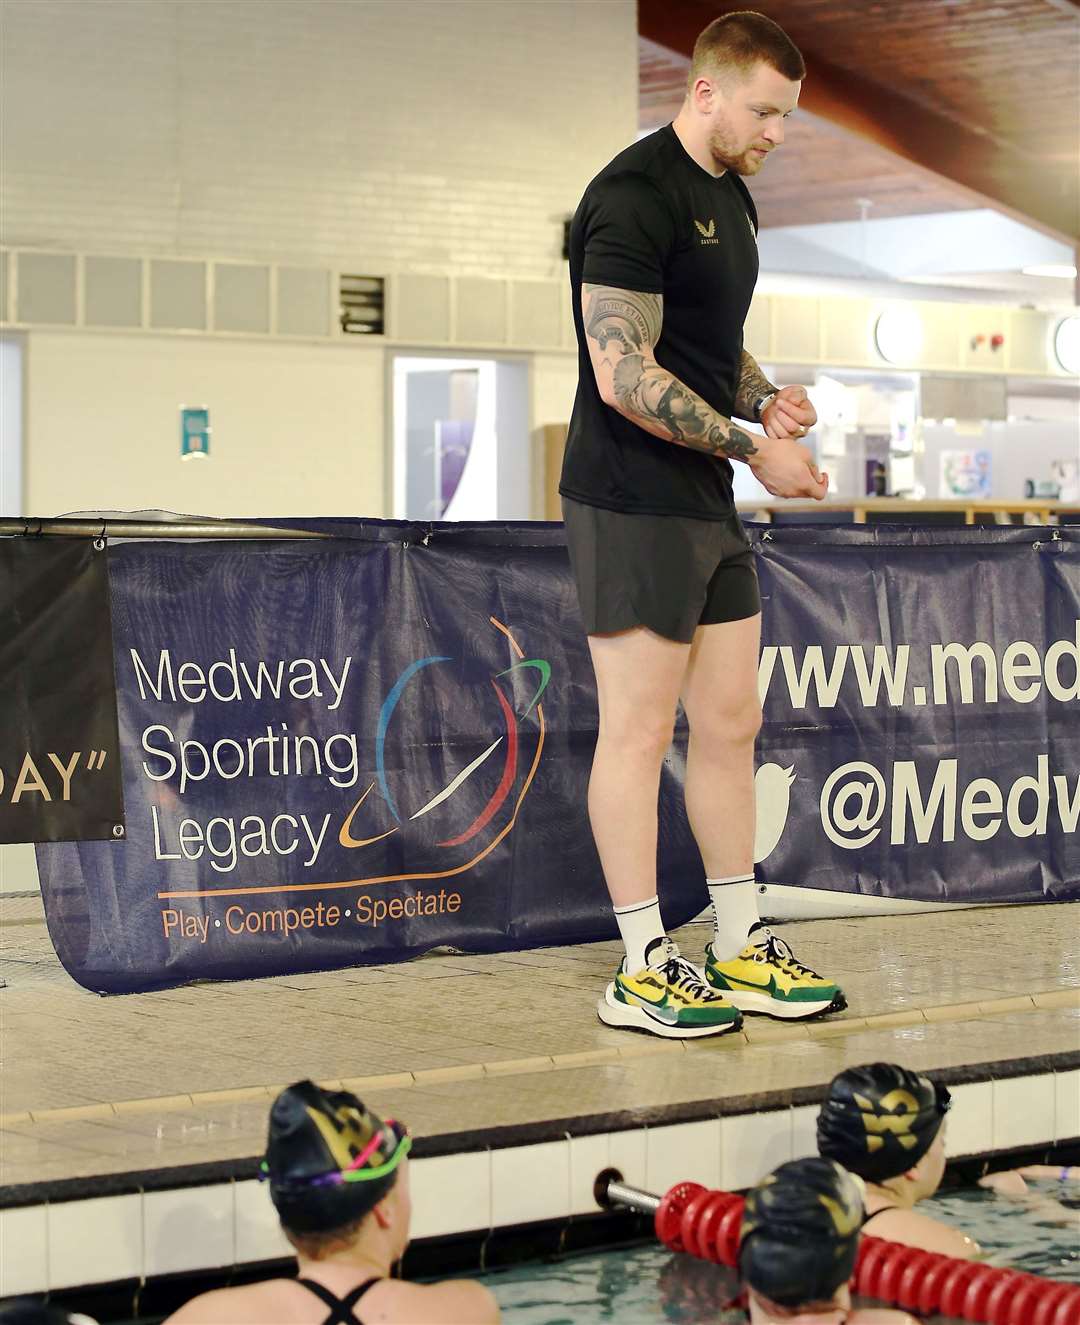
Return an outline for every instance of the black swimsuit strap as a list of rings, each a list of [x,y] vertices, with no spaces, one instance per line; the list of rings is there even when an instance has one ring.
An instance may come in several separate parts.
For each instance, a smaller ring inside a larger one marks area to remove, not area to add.
[[[872,1213],[864,1216],[862,1225],[863,1229],[872,1219],[874,1219],[879,1215],[896,1209],[899,1207],[889,1206],[885,1206]]]
[[[378,1277],[372,1277],[340,1298],[324,1286],[310,1279],[298,1278],[296,1281],[322,1300],[331,1309],[329,1315],[324,1319],[323,1325],[363,1325],[354,1309],[362,1296],[373,1286],[382,1280]]]

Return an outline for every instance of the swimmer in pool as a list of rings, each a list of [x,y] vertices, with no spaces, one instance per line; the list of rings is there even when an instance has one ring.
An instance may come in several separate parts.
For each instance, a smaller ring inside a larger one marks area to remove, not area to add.
[[[501,1315],[492,1293],[474,1280],[451,1280],[424,1286],[389,1277],[408,1244],[411,1209],[408,1168],[409,1137],[400,1123],[381,1119],[348,1092],[327,1092],[308,1080],[283,1090],[272,1106],[264,1172],[284,1233],[297,1252],[299,1277],[217,1290],[197,1297],[169,1318],[167,1325],[316,1325],[362,1325],[497,1325]]]
[[[861,1183],[832,1160],[809,1158],[783,1164],[748,1193],[740,1235],[739,1276],[747,1293],[750,1325],[917,1325],[913,1317],[896,1309],[852,1309],[849,1282],[854,1268],[864,1214]]]
[[[1080,1181],[1080,1166],[1052,1166],[1035,1164],[1015,1169],[987,1173],[978,1180],[978,1186],[990,1190],[996,1195],[1020,1204],[1039,1222],[1071,1229],[1080,1234],[1080,1211],[1064,1204],[1047,1191],[1030,1185],[1031,1181],[1040,1182],[1053,1181],[1062,1195],[1070,1186]]]
[[[866,1186],[864,1225],[873,1236],[961,1259],[974,1259],[981,1254],[978,1244],[958,1230],[915,1209],[916,1203],[936,1193],[945,1169],[945,1116],[951,1104],[948,1089],[895,1064],[875,1063],[845,1070],[832,1080],[817,1121],[818,1152],[860,1177]]]

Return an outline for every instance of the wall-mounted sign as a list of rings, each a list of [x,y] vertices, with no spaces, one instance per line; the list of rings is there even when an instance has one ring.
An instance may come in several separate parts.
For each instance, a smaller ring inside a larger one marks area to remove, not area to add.
[[[192,408],[183,407],[181,411],[181,459],[188,459],[198,457],[208,458],[210,445],[210,432],[209,411],[206,407]]]
[[[942,496],[948,498],[989,499],[992,495],[992,458],[989,449],[972,450],[943,450],[940,454],[940,480]]]

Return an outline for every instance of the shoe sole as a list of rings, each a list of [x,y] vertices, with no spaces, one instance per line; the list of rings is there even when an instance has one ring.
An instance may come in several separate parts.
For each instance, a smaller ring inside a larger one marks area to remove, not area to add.
[[[657,1021],[641,1008],[615,1001],[609,1002],[606,996],[597,1003],[597,1015],[604,1024],[615,1028],[637,1030],[664,1038],[686,1039],[720,1035],[741,1029],[742,1021],[741,1017],[713,1026],[678,1027]]]
[[[766,1016],[779,1020],[810,1020],[846,1010],[848,1005],[842,991],[838,991],[831,1000],[814,1003],[805,1001],[791,1004],[783,1004],[767,994],[758,994],[746,991],[716,990],[743,1013]]]

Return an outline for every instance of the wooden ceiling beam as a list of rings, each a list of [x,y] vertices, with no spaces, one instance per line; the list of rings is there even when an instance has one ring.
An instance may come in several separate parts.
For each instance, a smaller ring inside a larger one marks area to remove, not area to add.
[[[972,129],[905,96],[900,90],[833,64],[818,54],[800,32],[796,38],[808,67],[799,107],[827,120],[852,135],[882,147],[916,167],[976,194],[972,205],[990,205],[1065,242],[1074,243],[1080,236],[1080,171],[1072,169],[1048,170],[1034,147],[1030,152]],[[717,14],[743,6],[702,4],[695,0],[638,0],[639,35],[687,58],[699,31]],[[859,188],[859,180],[852,179],[853,192]]]

